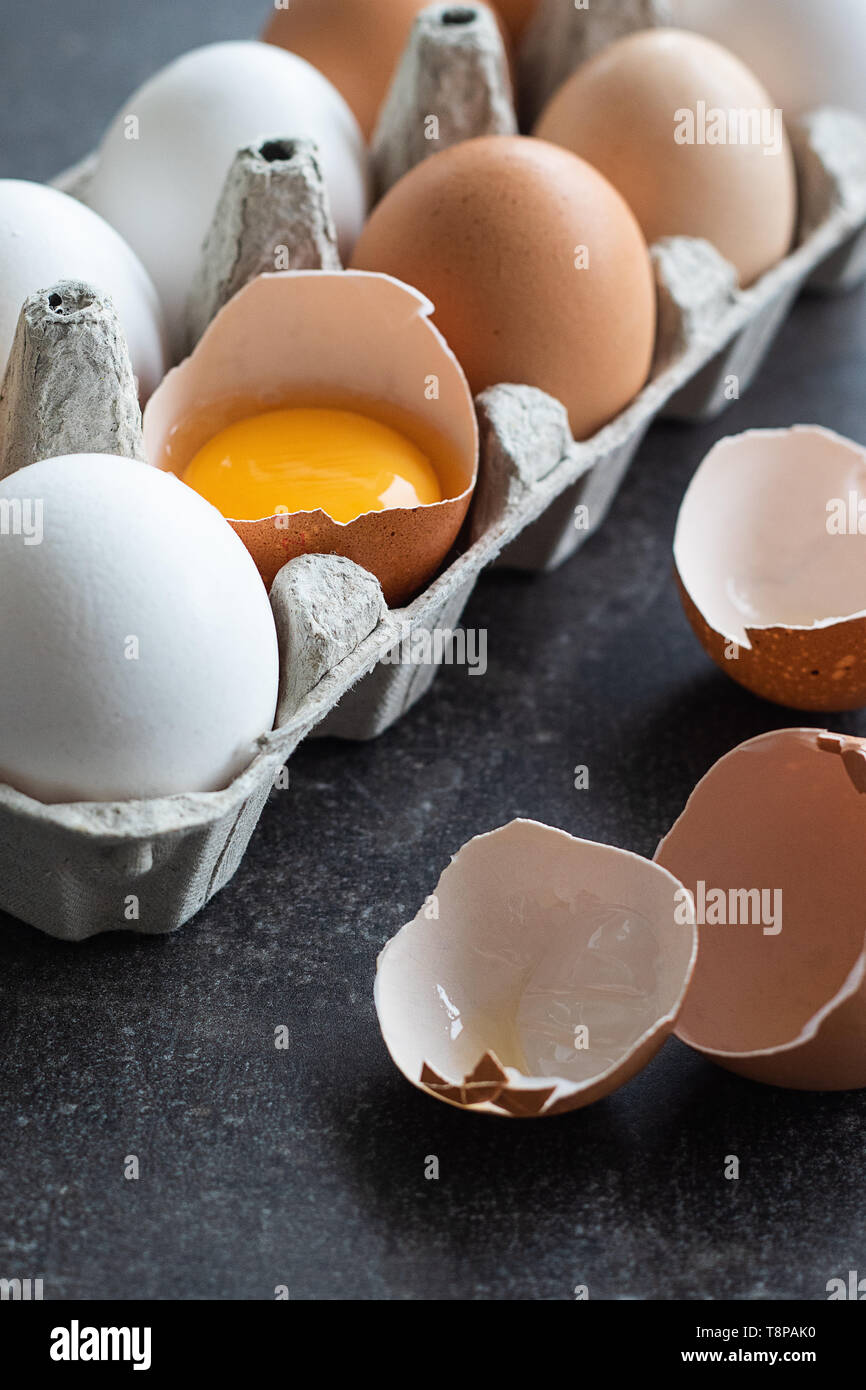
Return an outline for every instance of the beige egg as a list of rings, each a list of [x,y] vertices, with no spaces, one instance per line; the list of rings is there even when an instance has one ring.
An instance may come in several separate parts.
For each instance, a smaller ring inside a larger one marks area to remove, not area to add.
[[[797,215],[797,189],[794,162],[781,116],[769,94],[740,60],[712,40],[680,30],[658,29],[636,33],[614,43],[580,68],[556,92],[537,123],[534,134],[577,153],[604,173],[630,204],[650,244],[665,236],[685,235],[709,240],[736,268],[742,285],[747,287],[786,255],[794,240]]]
[[[796,728],[772,732],[746,742],[722,758],[703,778],[654,857],[693,894],[699,944],[697,964],[676,1029],[678,1037],[719,1064],[752,1079],[797,1089],[836,1090],[866,1087],[866,928],[863,915],[866,824],[866,740]]]
[[[498,383],[526,384],[542,389],[565,404],[576,439],[586,439],[617,415],[644,386],[651,366],[656,326],[656,291],[648,250],[634,217],[618,193],[598,172],[569,152],[527,137],[491,136],[468,141],[429,158],[404,176],[373,211],[354,253],[353,267],[388,273],[421,290],[434,304],[434,319],[463,366],[474,394]]]

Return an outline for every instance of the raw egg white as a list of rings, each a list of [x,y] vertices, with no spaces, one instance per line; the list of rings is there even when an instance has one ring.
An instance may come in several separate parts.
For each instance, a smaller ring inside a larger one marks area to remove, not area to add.
[[[52,802],[129,800],[224,788],[254,758],[257,739],[273,727],[278,685],[277,636],[267,594],[247,550],[216,510],[180,481],[145,464],[111,456],[83,455],[38,462],[13,474],[0,484],[2,515],[20,522],[6,525],[0,541],[0,779],[37,800]]]
[[[266,138],[308,138],[317,144],[341,249],[350,252],[368,208],[367,154],[358,124],[338,91],[306,61],[271,45],[254,42],[227,42],[196,49],[167,66],[130,97],[113,122],[99,152],[97,167],[85,193],[87,202],[128,239],[153,277],[167,313],[177,356],[182,350],[182,324],[185,303],[227,172],[238,149]]]
[[[166,365],[164,321],[156,289],[137,256],[110,225],[81,203],[54,189],[39,184],[15,180],[0,180],[0,380],[6,366],[22,304],[29,295],[65,279],[80,279],[113,298],[125,334],[143,398],[149,396],[164,375]]]

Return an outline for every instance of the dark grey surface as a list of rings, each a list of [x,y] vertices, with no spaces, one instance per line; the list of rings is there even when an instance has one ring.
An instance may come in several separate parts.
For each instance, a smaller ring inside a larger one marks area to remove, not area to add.
[[[453,851],[472,835],[523,814],[650,855],[700,775],[728,748],[760,731],[805,721],[747,696],[709,665],[687,628],[670,574],[670,547],[678,501],[693,470],[715,438],[750,426],[819,422],[866,441],[866,295],[800,303],[757,387],[712,428],[655,428],[603,533],[560,573],[535,580],[498,573],[481,581],[465,621],[489,631],[490,673],[482,680],[445,668],[425,703],[376,745],[310,744],[292,760],[292,790],[274,794],[238,876],[181,934],[166,940],[101,939],[76,947],[60,945],[7,918],[0,925],[3,1062],[0,1179],[0,1276],[45,1277],[45,1297],[270,1298],[281,1283],[298,1299],[569,1299],[578,1283],[599,1298],[820,1298],[830,1277],[866,1267],[866,1094],[799,1096],[727,1076],[674,1041],[631,1085],[588,1111],[545,1123],[504,1122],[463,1115],[417,1093],[395,1072],[380,1040],[371,999],[376,954],[384,941],[417,910]],[[192,43],[254,31],[262,6],[212,1],[72,0],[31,7],[1,3],[0,176],[46,177],[87,151],[114,108],[145,73]],[[575,764],[590,765],[591,791],[572,790]],[[831,727],[866,734],[866,718],[843,717]],[[740,1155],[740,1181],[723,1179],[725,1155]],[[140,1157],[140,1181],[122,1177],[127,1154]],[[275,1050],[273,1028],[289,1025],[291,1049]],[[424,1180],[425,1156],[440,1158],[440,1181]]]

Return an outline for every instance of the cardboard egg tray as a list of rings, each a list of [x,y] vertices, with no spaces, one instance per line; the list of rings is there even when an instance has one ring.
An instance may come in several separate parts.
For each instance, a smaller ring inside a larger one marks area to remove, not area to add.
[[[389,611],[370,590],[371,576],[335,556],[307,556],[290,562],[278,576],[272,595],[282,657],[283,681],[276,730],[261,739],[257,756],[245,772],[221,792],[112,804],[42,805],[8,787],[0,787],[0,908],[58,938],[76,941],[110,929],[166,934],[190,919],[234,874],[279,773],[300,742],[311,734],[370,740],[386,730],[428,690],[438,668],[411,660],[413,639],[454,630],[481,571],[494,564],[534,571],[551,570],[575,553],[602,523],[645,433],[656,418],[709,419],[749,386],[796,297],[808,284],[825,291],[848,290],[866,277],[866,124],[848,113],[822,109],[790,128],[800,179],[801,222],[797,248],[749,290],[739,290],[733,268],[707,243],[686,238],[667,239],[652,248],[659,293],[659,334],[652,378],[633,404],[588,442],[574,442],[563,405],[533,387],[502,385],[487,390],[476,400],[481,430],[481,475],[461,543],[439,577],[407,607]],[[82,191],[92,160],[55,181],[71,194]],[[459,138],[479,132],[462,126]],[[611,9],[600,0],[596,15]]]

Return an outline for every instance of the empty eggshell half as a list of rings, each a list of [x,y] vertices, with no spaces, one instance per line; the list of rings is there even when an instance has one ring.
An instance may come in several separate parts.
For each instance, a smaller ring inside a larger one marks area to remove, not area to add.
[[[866,518],[862,534],[859,528],[859,499],[866,498],[866,450],[822,428],[801,426],[788,430],[751,432],[719,442],[700,465],[683,500],[676,529],[674,559],[685,611],[702,645],[721,669],[746,688],[771,701],[802,710],[852,710],[866,705]]]
[[[783,729],[749,740],[722,758],[703,778],[656,854],[656,861],[677,876],[695,896],[699,943],[697,966],[676,1031],[682,1040],[730,1070],[759,1081],[796,1089],[839,1090],[866,1086],[866,925],[862,906],[866,897],[866,741],[809,729]]]
[[[672,1029],[693,969],[697,942],[691,903],[682,885],[660,867],[624,850],[585,841],[532,821],[520,820],[472,840],[456,855],[418,915],[387,944],[379,958],[374,998],[384,1039],[397,1068],[417,1087],[455,1106],[496,1115],[530,1117],[560,1113],[584,1106],[622,1086],[654,1056]]]
[[[454,543],[468,511],[478,467],[478,428],[472,399],[462,368],[429,318],[433,306],[419,292],[387,276],[360,272],[291,271],[259,276],[233,297],[212,322],[190,357],[170,373],[149,402],[143,422],[148,462],[182,476],[186,465],[207,441],[231,423],[261,411],[295,405],[357,409],[405,431],[434,461],[445,499],[437,503],[367,512],[348,523],[336,522],[322,510],[231,520],[268,586],[287,561],[308,553],[334,553],[352,560],[378,577],[389,605],[404,603],[434,575]]]

